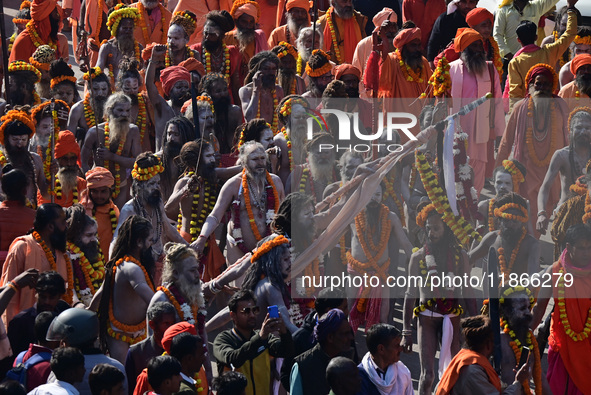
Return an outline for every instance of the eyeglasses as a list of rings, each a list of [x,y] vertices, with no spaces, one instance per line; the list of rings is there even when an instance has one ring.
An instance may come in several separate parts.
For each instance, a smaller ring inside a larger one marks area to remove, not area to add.
[[[246,307],[241,310],[241,313],[248,315],[252,312],[252,313],[256,315],[257,314],[260,312],[260,307],[256,306],[252,307]]]

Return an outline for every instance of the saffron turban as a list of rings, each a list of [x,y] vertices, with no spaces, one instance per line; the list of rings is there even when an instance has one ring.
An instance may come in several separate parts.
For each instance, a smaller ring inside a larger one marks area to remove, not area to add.
[[[257,4],[251,1],[247,1],[238,7],[235,8],[233,7],[232,17],[236,20],[237,19],[244,14],[251,16],[255,19],[255,22],[258,22],[260,12]]]
[[[179,66],[183,67],[189,71],[190,72],[196,71],[202,78],[205,74],[205,69],[202,63],[200,62],[196,59],[192,57],[180,63],[179,62]]]
[[[103,167],[96,167],[86,172],[85,176],[87,183],[87,187],[90,189],[106,187],[112,187],[114,183],[114,178],[111,172],[107,169]]]
[[[314,336],[316,340],[320,343],[324,341],[329,334],[336,332],[342,323],[342,322],[347,320],[347,318],[343,312],[339,309],[335,308],[330,310],[321,317],[316,325],[314,329]]]
[[[360,80],[361,76],[361,73],[359,69],[351,64],[343,63],[343,64],[336,66],[334,70],[335,70],[335,79],[338,80],[343,76],[346,75],[354,75],[358,77]]]
[[[171,66],[162,70],[161,73],[160,78],[165,94],[168,95],[176,82],[184,80],[190,83],[190,75],[189,71],[185,68],[180,66]]]
[[[307,11],[311,10],[310,9],[310,2],[307,0],[288,0],[286,3],[286,10],[289,11],[294,8],[301,8],[306,10]]]
[[[410,42],[416,39],[421,39],[421,28],[416,28],[405,29],[401,30],[394,39],[393,42],[394,46],[401,51],[403,47]]]
[[[372,21],[375,27],[378,28],[387,20],[391,22],[397,22],[397,14],[391,8],[385,7],[373,17]]]
[[[536,77],[539,75],[544,75],[551,81],[553,81],[553,90],[555,90],[557,85],[557,76],[553,69],[550,65],[540,63],[533,66],[528,72],[526,76],[526,90],[530,90],[529,89],[530,84],[534,82]]]
[[[170,348],[172,343],[172,339],[179,334],[187,332],[193,335],[197,335],[197,332],[195,326],[185,321],[174,324],[169,327],[164,333],[161,343],[162,346],[165,351],[170,354]]]
[[[591,54],[579,54],[572,59],[570,69],[571,73],[576,76],[576,74],[579,68],[584,65],[591,65]]]
[[[492,23],[494,22],[494,18],[493,14],[484,8],[475,8],[469,12],[466,17],[466,21],[469,26],[473,28],[474,26],[478,25],[488,19]]]
[[[159,44],[155,43],[149,43],[142,51],[142,52],[141,56],[144,61],[147,62],[151,59],[151,55],[154,47]]]
[[[31,7],[31,18],[36,21],[42,21],[49,18],[50,14],[54,11],[57,5],[57,0],[33,0]]]
[[[66,155],[70,153],[75,153],[79,160],[80,158],[80,148],[77,142],[73,133],[67,130],[60,132],[58,139],[55,145],[55,158],[57,159]]]
[[[457,53],[462,52],[469,46],[473,43],[479,40],[483,40],[482,36],[476,30],[469,28],[462,29],[458,29],[456,36],[454,40],[454,48]]]

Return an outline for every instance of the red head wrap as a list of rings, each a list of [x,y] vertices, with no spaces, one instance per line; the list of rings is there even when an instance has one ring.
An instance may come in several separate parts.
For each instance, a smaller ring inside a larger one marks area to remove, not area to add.
[[[546,75],[549,80],[553,81],[553,86],[552,90],[555,91],[557,87],[558,80],[558,76],[554,70],[551,65],[540,63],[531,67],[527,74],[525,79],[526,85],[526,92],[529,92],[529,87],[535,80],[538,75]]]
[[[484,8],[475,8],[469,12],[466,17],[466,21],[468,25],[472,28],[477,25],[478,25],[488,19],[492,23],[494,22],[494,18],[493,14]]]
[[[112,187],[114,183],[114,178],[111,172],[107,169],[103,167],[96,167],[86,172],[85,176],[87,183],[87,187],[90,189],[106,187]]]
[[[483,40],[482,36],[476,30],[469,28],[462,29],[458,29],[456,36],[454,40],[454,48],[457,53],[462,52],[470,45],[475,42],[479,40]]]
[[[394,39],[393,42],[394,46],[401,51],[403,46],[416,39],[421,39],[421,28],[414,28],[401,30]]]
[[[190,75],[189,71],[185,68],[180,66],[171,66],[166,68],[161,71],[160,80],[162,84],[163,88],[165,94],[168,95],[176,82],[184,80],[190,83]]]
[[[197,335],[197,332],[195,326],[185,321],[174,324],[169,327],[165,332],[162,338],[161,344],[164,350],[168,353],[170,353],[170,349],[173,338],[179,334],[187,332],[193,335]]]
[[[361,76],[361,73],[359,69],[351,64],[343,63],[343,64],[336,66],[334,70],[335,75],[335,79],[338,80],[343,76],[346,75],[354,75],[358,77],[360,80]]]
[[[203,64],[196,59],[194,58],[188,58],[188,59],[180,63],[179,62],[179,66],[183,67],[189,71],[189,72],[193,72],[193,71],[197,72],[202,78],[205,74],[205,69]]]

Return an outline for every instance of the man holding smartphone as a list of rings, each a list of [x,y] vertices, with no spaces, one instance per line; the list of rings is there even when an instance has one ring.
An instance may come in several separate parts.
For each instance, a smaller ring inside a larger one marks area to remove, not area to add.
[[[257,316],[259,312],[254,293],[247,289],[242,289],[232,296],[228,304],[234,327],[230,330],[223,331],[215,338],[213,354],[218,362],[218,376],[228,370],[238,371],[246,376],[248,383],[245,393],[254,395],[263,394],[269,394],[269,387],[271,380],[270,356],[279,357],[289,357],[293,355],[293,340],[282,319],[281,314],[277,311],[277,318],[271,318],[269,312],[265,317],[260,330],[256,330]]]

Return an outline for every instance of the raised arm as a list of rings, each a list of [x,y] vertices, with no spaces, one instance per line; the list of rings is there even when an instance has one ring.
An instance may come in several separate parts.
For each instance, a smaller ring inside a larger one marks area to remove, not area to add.
[[[548,220],[550,216],[545,210],[546,205],[550,191],[556,177],[559,173],[564,171],[566,165],[568,167],[568,154],[566,150],[562,149],[554,152],[550,164],[537,197],[537,201],[538,213],[536,213],[537,217],[536,230],[542,234],[545,234],[548,226]]]

